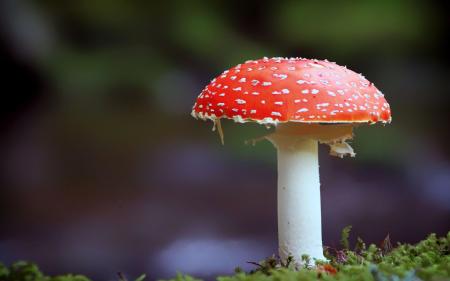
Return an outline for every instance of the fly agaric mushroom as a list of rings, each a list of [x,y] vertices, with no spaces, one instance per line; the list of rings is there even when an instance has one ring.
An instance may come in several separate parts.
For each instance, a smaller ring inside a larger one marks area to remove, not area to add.
[[[353,149],[345,142],[353,137],[353,127],[359,124],[366,123],[372,124],[377,122],[388,123],[392,120],[389,105],[380,91],[362,75],[326,60],[313,60],[301,58],[264,58],[245,62],[225,71],[207,85],[197,99],[192,111],[192,116],[204,120],[212,120],[217,128],[223,144],[223,135],[220,123],[221,118],[232,119],[237,123],[254,122],[276,127],[274,133],[264,136],[277,148],[278,162],[278,215],[279,255],[285,261],[291,254],[297,264],[301,264],[301,256],[307,254],[313,259],[324,260],[322,243],[319,168],[318,161],[318,142],[330,145],[330,155],[342,157],[346,155],[355,156]]]

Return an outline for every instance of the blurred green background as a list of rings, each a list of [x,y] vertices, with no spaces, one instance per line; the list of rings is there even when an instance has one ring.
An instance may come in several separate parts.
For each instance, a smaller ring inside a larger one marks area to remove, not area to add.
[[[39,262],[47,273],[78,272],[99,280],[113,279],[119,269],[133,276],[146,271],[151,279],[172,277],[178,270],[204,277],[231,272],[236,265],[248,268],[245,261],[258,260],[277,252],[276,219],[276,154],[270,144],[262,142],[255,147],[245,145],[244,140],[264,134],[267,130],[257,125],[224,122],[226,145],[221,147],[217,134],[211,132],[212,124],[195,120],[189,116],[195,98],[209,81],[226,69],[246,60],[269,56],[297,56],[331,60],[363,74],[385,93],[393,112],[393,124],[358,127],[353,143],[357,158],[339,159],[328,156],[326,147],[321,148],[322,205],[325,245],[338,246],[340,228],[352,224],[354,233],[377,244],[389,233],[394,241],[416,242],[430,232],[445,233],[450,227],[449,72],[448,4],[443,1],[180,1],[144,1],[106,0],[50,1],[3,0],[0,4],[0,42],[3,96],[0,129],[0,260],[7,263],[17,259],[27,259]]]

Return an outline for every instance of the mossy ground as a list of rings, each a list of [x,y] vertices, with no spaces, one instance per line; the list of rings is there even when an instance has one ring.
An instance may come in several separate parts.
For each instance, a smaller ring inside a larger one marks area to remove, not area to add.
[[[429,235],[426,239],[414,245],[406,244],[399,244],[393,247],[388,236],[379,247],[373,244],[367,246],[359,237],[354,248],[350,249],[348,239],[350,231],[350,226],[342,231],[341,249],[326,248],[325,253],[329,263],[317,262],[315,266],[308,266],[296,267],[291,259],[284,263],[275,257],[271,257],[261,262],[254,263],[255,269],[249,272],[244,272],[238,268],[233,276],[221,276],[216,279],[220,281],[299,281],[322,280],[328,281],[337,280],[390,281],[437,281],[450,280],[450,232],[444,237],[438,237],[434,234]],[[8,267],[0,264],[0,281],[91,281],[87,277],[79,275],[45,276],[34,263],[18,262]],[[195,281],[200,280],[187,275],[178,274],[172,281]],[[303,256],[304,264],[308,264],[309,257]],[[123,276],[119,275],[117,280],[122,281],[126,280]],[[144,275],[135,280],[140,281],[145,279]]]

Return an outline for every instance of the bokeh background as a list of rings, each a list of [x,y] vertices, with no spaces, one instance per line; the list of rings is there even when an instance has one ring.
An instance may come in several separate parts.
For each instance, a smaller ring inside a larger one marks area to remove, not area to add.
[[[393,112],[393,123],[386,126],[377,125],[358,128],[353,144],[358,157],[342,159],[330,157],[325,146],[321,148],[321,162],[324,244],[338,248],[340,231],[345,225],[353,225],[353,234],[363,237],[367,242],[379,243],[389,233],[393,241],[415,242],[432,232],[442,235],[450,229],[450,150],[449,145],[450,93],[448,4],[443,1],[384,0],[376,1],[143,1],[111,0],[45,1],[3,0],[0,4],[0,45],[2,106],[0,124],[0,260],[6,263],[19,259],[34,260],[48,273],[77,272],[98,280],[115,280],[117,270],[133,277],[146,272],[150,280],[172,277],[179,271],[202,277],[231,273],[236,265],[248,269],[247,261],[261,260],[277,251],[276,220],[276,154],[270,144],[262,142],[255,147],[245,145],[244,140],[265,134],[267,130],[256,125],[224,123],[226,145],[221,147],[217,134],[211,132],[212,124],[195,120],[189,116],[195,97],[209,81],[224,70],[246,60],[269,56],[298,56],[331,60],[362,73],[385,93]]]

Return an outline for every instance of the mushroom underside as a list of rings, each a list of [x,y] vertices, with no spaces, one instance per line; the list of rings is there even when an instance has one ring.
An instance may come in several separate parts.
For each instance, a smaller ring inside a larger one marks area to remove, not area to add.
[[[333,123],[335,124],[326,123],[322,124],[312,123],[287,122],[274,125],[276,128],[275,132],[256,138],[245,141],[248,144],[256,145],[257,142],[267,139],[273,143],[276,143],[275,139],[284,143],[288,141],[294,146],[296,142],[306,139],[313,139],[318,141],[319,143],[328,145],[330,149],[330,155],[342,158],[347,155],[353,157],[356,155],[353,149],[347,141],[351,140],[353,137],[353,128],[359,124],[357,123]],[[222,127],[220,118],[217,118],[212,121],[214,122],[213,131],[217,130],[222,144],[224,144],[224,133]]]

